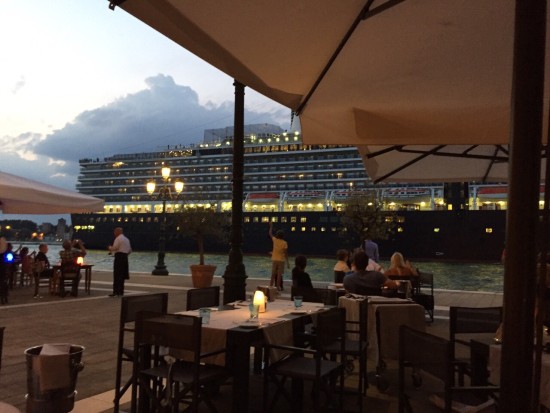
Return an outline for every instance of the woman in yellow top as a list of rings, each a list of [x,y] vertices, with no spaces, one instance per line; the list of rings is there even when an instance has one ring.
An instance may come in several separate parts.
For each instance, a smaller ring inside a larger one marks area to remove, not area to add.
[[[288,254],[288,245],[284,238],[284,232],[280,229],[273,236],[272,225],[272,221],[269,224],[269,235],[271,238],[273,243],[272,256],[272,271],[271,275],[270,286],[275,286],[279,291],[283,291],[283,281],[282,279],[284,271],[285,261],[289,269]]]

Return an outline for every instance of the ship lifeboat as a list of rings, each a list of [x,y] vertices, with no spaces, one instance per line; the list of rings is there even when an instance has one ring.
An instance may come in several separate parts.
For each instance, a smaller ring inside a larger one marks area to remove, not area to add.
[[[385,191],[385,196],[393,198],[410,198],[426,196],[430,196],[430,188],[422,188],[404,187],[402,188],[390,188]]]
[[[325,192],[323,191],[291,191],[293,192],[288,192],[286,197],[287,199],[298,200],[307,200],[312,199],[325,198]]]
[[[279,193],[250,193],[247,198],[248,201],[255,202],[271,202],[278,201],[280,197]]]
[[[508,186],[495,186],[493,187],[483,187],[479,188],[477,194],[479,198],[490,199],[500,199],[507,198],[508,194]],[[540,192],[541,196],[544,195],[544,185],[540,185]]]

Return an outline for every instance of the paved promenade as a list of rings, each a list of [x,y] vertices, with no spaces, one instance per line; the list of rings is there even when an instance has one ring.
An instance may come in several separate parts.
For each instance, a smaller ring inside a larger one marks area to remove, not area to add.
[[[62,298],[48,295],[47,291],[42,291],[43,299],[33,299],[33,286],[16,287],[10,292],[9,303],[0,307],[0,326],[5,326],[2,365],[0,372],[0,400],[18,407],[21,412],[25,412],[26,376],[25,349],[46,343],[70,343],[85,346],[83,360],[85,364],[84,370],[79,373],[77,383],[78,401],[74,412],[96,413],[112,411],[112,391],[114,387],[120,304],[120,299],[107,297],[111,290],[111,272],[94,271],[90,296],[81,289],[79,296]],[[191,277],[178,275],[156,276],[134,273],[126,284],[126,293],[169,292],[169,313],[185,310],[185,296],[187,289],[191,288]],[[472,292],[436,291],[436,320],[427,328],[430,333],[446,336],[448,328],[447,313],[450,305],[471,306],[489,306],[502,305],[502,294]],[[396,399],[390,395],[370,395],[377,390],[371,386],[367,403],[369,412],[384,412],[396,411]],[[266,280],[248,278],[247,289],[253,291],[257,286],[266,284]],[[214,283],[220,284],[224,281],[216,276]],[[290,288],[286,288],[283,298],[287,296]]]

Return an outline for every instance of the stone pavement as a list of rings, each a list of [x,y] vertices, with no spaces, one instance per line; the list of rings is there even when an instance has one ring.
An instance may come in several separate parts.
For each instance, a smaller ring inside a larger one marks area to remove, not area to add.
[[[43,298],[33,300],[33,286],[15,287],[10,293],[8,304],[0,306],[0,326],[5,326],[2,365],[0,372],[0,400],[18,407],[21,411],[25,411],[26,377],[27,379],[25,349],[46,343],[70,343],[84,346],[83,360],[86,365],[77,378],[78,401],[74,412],[112,412],[112,394],[107,393],[114,388],[120,305],[120,299],[107,297],[111,290],[111,272],[94,271],[90,296],[81,289],[78,297],[61,298],[42,292]],[[192,287],[190,275],[153,276],[140,273],[131,275],[131,279],[126,284],[126,293],[169,292],[169,313],[185,310],[186,290]],[[472,292],[436,291],[436,321],[428,326],[428,332],[446,337],[448,328],[447,315],[448,307],[452,305],[469,306],[487,306],[502,305],[502,294]],[[396,411],[396,399],[388,395],[373,394],[377,391],[370,386],[367,404],[369,412],[383,412]],[[264,285],[267,281],[248,278],[247,289],[253,291],[259,285]],[[216,276],[214,284],[222,284],[224,280]]]

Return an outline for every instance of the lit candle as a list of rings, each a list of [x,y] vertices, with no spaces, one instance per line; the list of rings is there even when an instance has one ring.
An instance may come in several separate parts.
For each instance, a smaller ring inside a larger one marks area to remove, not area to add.
[[[83,265],[84,262],[83,257],[82,258],[81,256],[77,258],[77,264],[79,265]]]
[[[259,313],[262,313],[266,311],[266,307],[265,302],[266,298],[263,292],[259,290],[255,292],[253,299],[253,304],[258,306],[259,308]]]

